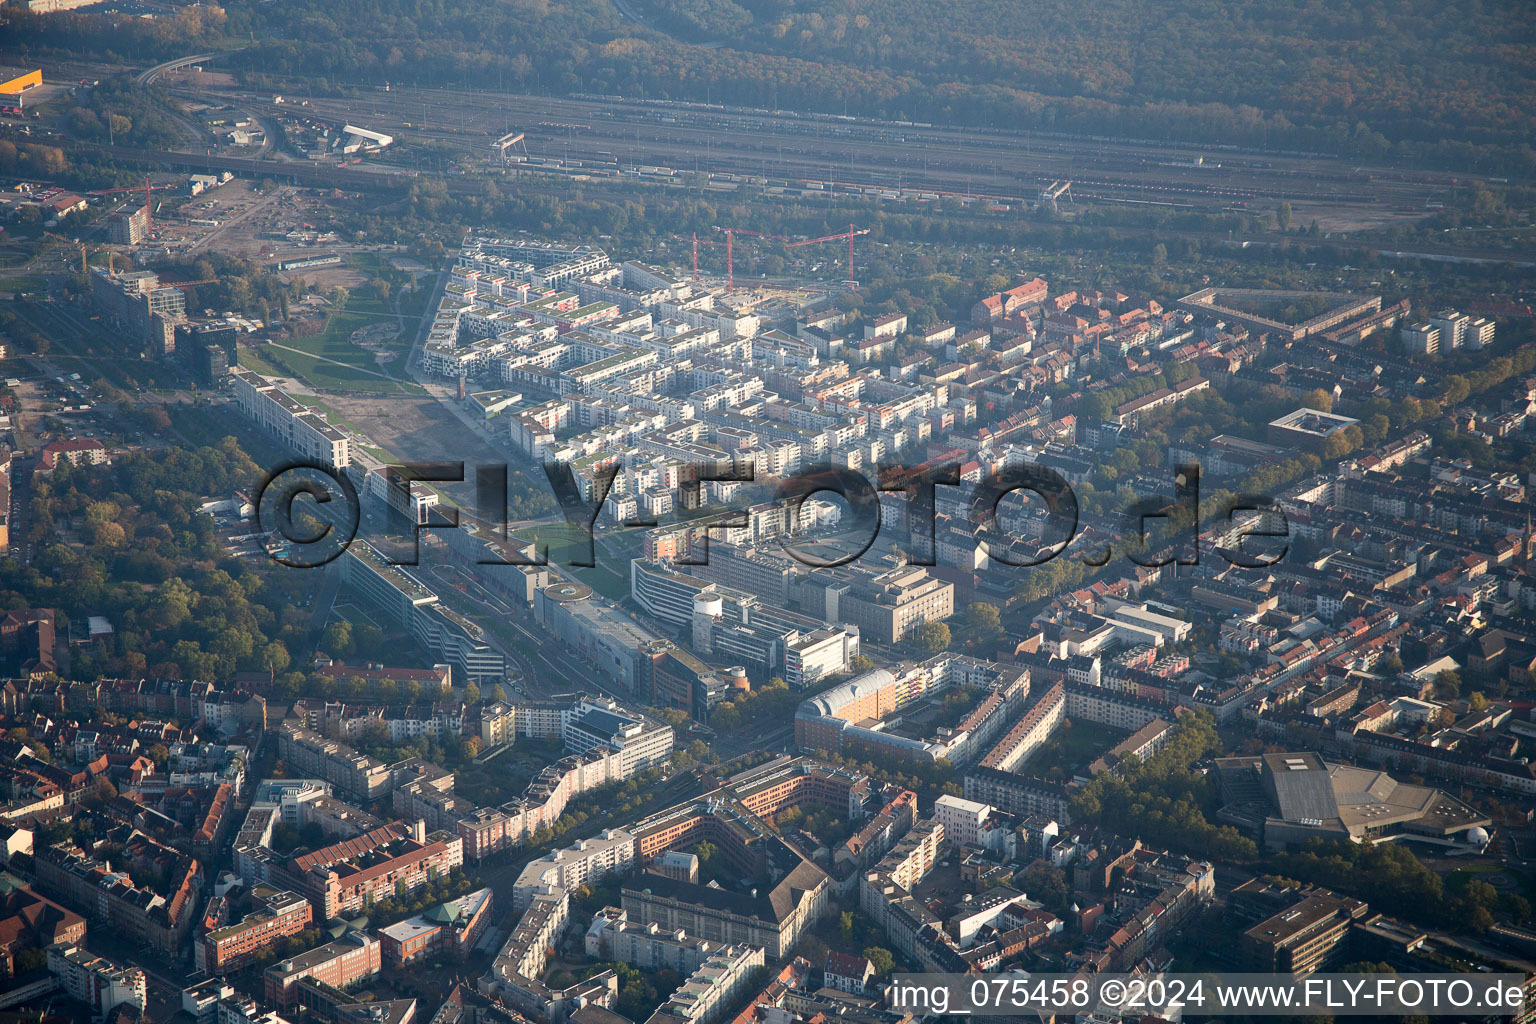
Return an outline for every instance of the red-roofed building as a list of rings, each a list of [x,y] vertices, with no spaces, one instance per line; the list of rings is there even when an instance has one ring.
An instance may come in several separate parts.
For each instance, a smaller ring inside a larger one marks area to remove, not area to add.
[[[26,950],[43,950],[59,941],[77,945],[83,943],[87,928],[86,920],[72,911],[39,895],[28,888],[21,887],[0,895],[0,966],[6,974],[15,974],[15,956]]]
[[[92,438],[54,441],[42,448],[39,466],[39,472],[51,473],[61,461],[73,466],[110,464],[111,458],[110,453],[100,441]]]
[[[823,971],[824,986],[841,991],[854,994],[864,994],[867,985],[876,975],[870,960],[862,956],[843,953],[829,950]]]

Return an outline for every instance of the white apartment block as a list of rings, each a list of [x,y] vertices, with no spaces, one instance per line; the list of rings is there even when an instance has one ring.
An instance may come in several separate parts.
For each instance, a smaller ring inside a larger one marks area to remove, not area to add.
[[[59,979],[60,984],[66,994],[91,1008],[93,1021],[100,1022],[116,1007],[125,1003],[143,1012],[147,999],[146,976],[140,968],[121,965],[68,943],[58,943],[47,950],[48,971]]]
[[[526,865],[514,883],[514,909],[520,911],[528,908],[537,892],[547,892],[551,886],[569,893],[592,880],[629,869],[636,860],[636,843],[634,834],[621,829],[606,829],[596,838],[579,840],[572,847],[556,850]]]
[[[332,469],[344,469],[352,464],[351,439],[347,433],[329,424],[321,414],[301,404],[269,380],[250,371],[236,368],[231,372],[236,406],[258,426],[281,440],[300,457],[312,460]]]
[[[949,795],[943,795],[936,799],[933,806],[933,815],[944,827],[944,836],[957,846],[980,845],[980,837],[983,825],[996,810],[987,804]]]

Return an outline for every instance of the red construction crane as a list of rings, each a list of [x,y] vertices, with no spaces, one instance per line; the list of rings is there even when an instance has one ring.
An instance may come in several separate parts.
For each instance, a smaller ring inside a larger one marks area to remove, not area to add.
[[[727,262],[727,293],[733,292],[734,288],[733,273],[733,239],[735,234],[742,234],[756,237],[773,239],[788,242],[787,237],[768,234],[747,229],[724,227],[717,226],[715,230],[724,232],[726,236]]]
[[[784,242],[787,249],[791,248],[846,239],[848,244],[848,283],[850,287],[856,286],[853,274],[853,240],[856,236],[869,234],[871,229],[860,229],[850,223],[848,231],[822,237],[793,241],[786,236],[771,234],[748,229],[716,226],[715,230],[724,233],[727,258],[727,292],[734,292],[734,236],[738,234]],[[695,232],[691,235],[693,279],[698,281],[698,248],[701,243]],[[718,245],[722,243],[705,241],[701,244],[708,245]]]
[[[847,232],[795,242],[788,243],[787,247],[795,247],[842,239],[846,237],[848,249],[847,276],[846,282],[851,289],[856,288],[857,283],[854,277],[853,262],[853,240],[855,236],[869,234],[871,229],[858,229],[851,223]]]
[[[154,186],[150,184],[150,179],[146,177],[143,187],[147,222],[146,227],[146,235],[152,234],[153,228],[153,210],[151,196],[152,190],[162,190],[172,188],[171,184]],[[91,194],[104,195],[128,192],[135,192],[139,190],[139,185],[134,187],[93,190]]]

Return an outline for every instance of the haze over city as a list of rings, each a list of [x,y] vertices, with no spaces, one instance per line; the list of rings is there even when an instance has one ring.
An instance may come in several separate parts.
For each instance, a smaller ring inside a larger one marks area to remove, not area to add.
[[[22,1024],[909,1024],[976,1015],[1092,1023],[1260,1019],[1536,1020],[1536,683],[1535,23],[1520,3],[1299,3],[770,0],[373,0],[3,0],[0,35],[0,1012]]]

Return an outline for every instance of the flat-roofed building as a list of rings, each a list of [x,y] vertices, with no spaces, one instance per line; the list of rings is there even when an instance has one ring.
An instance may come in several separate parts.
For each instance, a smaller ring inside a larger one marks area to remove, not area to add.
[[[252,371],[236,368],[231,374],[235,405],[256,425],[276,437],[298,456],[315,461],[331,469],[344,469],[352,464],[351,435],[327,422],[321,413],[299,402],[273,382]]]
[[[377,974],[382,966],[382,946],[378,939],[358,931],[350,931],[341,938],[269,967],[263,975],[266,1001],[283,1010],[303,1000],[301,982],[311,979],[320,984],[344,991],[361,981]]]
[[[1361,901],[1334,895],[1312,894],[1245,931],[1241,940],[1244,956],[1251,970],[1272,973],[1288,973],[1301,977],[1338,966],[1342,961],[1351,924],[1369,913],[1369,906]]]
[[[903,566],[876,573],[848,568],[830,569],[798,579],[793,589],[807,615],[824,617],[827,621],[856,625],[862,636],[883,643],[894,643],[906,638],[922,624],[948,618],[954,611],[954,585],[936,578],[919,566]]]
[[[142,1013],[147,1003],[147,987],[145,972],[138,967],[126,966],[88,952],[72,943],[61,942],[47,948],[48,971],[59,979],[60,985],[68,995],[90,1007],[93,1022],[101,1022],[116,1008],[125,1004]]]
[[[765,965],[764,949],[749,946],[727,945],[712,951],[702,964],[669,996],[648,1020],[647,1024],[711,1024],[723,1016],[753,979],[755,970]]]
[[[605,829],[599,836],[578,841],[570,847],[556,850],[527,864],[514,882],[514,910],[524,910],[530,904],[534,895],[554,887],[570,892],[591,881],[595,882],[609,875],[626,871],[634,864],[636,856],[635,835],[622,829]]]
[[[1293,445],[1310,449],[1319,449],[1329,436],[1359,424],[1359,420],[1319,410],[1302,407],[1267,424],[1269,437],[1273,443]]]
[[[240,969],[253,962],[260,951],[289,936],[297,934],[309,927],[313,919],[313,910],[308,900],[300,894],[266,885],[257,885],[251,891],[251,900],[255,908],[240,921],[208,932],[199,938],[194,948],[196,962],[199,969],[211,975],[219,975]]]

